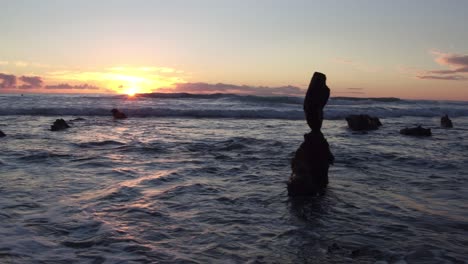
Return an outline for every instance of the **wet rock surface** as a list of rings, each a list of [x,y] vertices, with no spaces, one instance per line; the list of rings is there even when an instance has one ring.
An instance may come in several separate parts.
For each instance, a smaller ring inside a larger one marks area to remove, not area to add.
[[[444,115],[446,116],[441,117],[441,127],[446,128],[453,128],[453,124],[451,119],[447,116],[449,115]]]
[[[70,127],[64,119],[56,119],[56,121],[51,126],[50,130],[53,131],[58,131],[66,129]]]
[[[362,115],[350,115],[346,117],[346,120],[350,129],[354,131],[362,131],[373,130],[377,130],[382,124],[378,118],[367,115],[360,114]]]
[[[430,136],[432,135],[431,130],[430,128],[424,128],[421,126],[416,126],[418,127],[410,128],[405,128],[400,130],[400,134],[412,136]]]

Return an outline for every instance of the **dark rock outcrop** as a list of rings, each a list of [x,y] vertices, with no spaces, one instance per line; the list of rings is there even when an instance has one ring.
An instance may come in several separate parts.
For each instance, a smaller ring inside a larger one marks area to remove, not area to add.
[[[414,136],[430,136],[432,135],[431,130],[430,128],[425,129],[419,125],[419,126],[412,128],[405,128],[400,130],[400,134]]]
[[[0,137],[4,137],[7,135],[2,131],[0,129]]]
[[[58,131],[66,129],[70,127],[64,119],[56,119],[56,120],[51,127],[50,131]]]
[[[441,127],[446,128],[453,128],[453,124],[451,120],[448,116],[449,115],[444,115],[446,116],[441,117]]]
[[[348,126],[351,130],[358,131],[375,130],[379,128],[382,124],[378,118],[367,115],[366,115],[360,114],[362,115],[350,115],[346,117],[346,120],[348,124]]]
[[[291,163],[292,173],[287,186],[289,196],[296,196],[313,195],[323,193],[328,183],[328,173],[329,165],[334,163],[334,157],[329,148],[329,145],[322,133],[311,132],[304,135],[304,141],[297,150]]]
[[[327,102],[330,94],[330,89],[325,85],[326,77],[324,74],[316,72],[313,77],[309,86],[304,102],[304,110],[307,122],[312,131],[304,135],[304,141],[297,150],[291,162],[292,173],[287,184],[288,196],[295,196],[316,195],[324,192],[328,182],[328,173],[329,165],[333,164],[334,158],[331,152],[327,141],[321,131],[323,119],[323,109]]]
[[[117,119],[125,119],[128,117],[125,114],[117,109],[115,109],[115,108],[111,110],[111,114],[112,113],[114,118]]]

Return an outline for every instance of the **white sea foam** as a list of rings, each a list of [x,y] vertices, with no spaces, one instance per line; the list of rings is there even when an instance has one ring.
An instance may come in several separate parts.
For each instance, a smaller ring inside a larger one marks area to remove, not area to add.
[[[0,116],[15,115],[54,116],[109,116],[111,108],[118,108],[132,117],[177,117],[200,118],[236,118],[267,119],[279,119],[300,120],[304,118],[302,107],[303,98],[293,97],[273,97],[245,96],[225,94],[199,95],[193,94],[152,94],[130,99],[125,96],[71,96],[0,96]],[[419,117],[437,117],[447,114],[452,117],[461,117],[468,116],[468,102],[431,101],[403,100],[395,98],[331,98],[325,109],[325,119],[343,119],[350,114],[368,114],[383,118],[390,118],[410,116]]]

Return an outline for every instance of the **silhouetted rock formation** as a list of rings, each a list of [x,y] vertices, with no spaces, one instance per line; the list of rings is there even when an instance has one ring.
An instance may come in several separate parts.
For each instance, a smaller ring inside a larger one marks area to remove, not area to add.
[[[124,119],[128,117],[122,112],[117,109],[116,110],[115,108],[111,110],[111,114],[112,113],[114,118],[117,119]]]
[[[323,109],[327,102],[330,94],[330,89],[325,85],[326,77],[324,74],[316,72],[313,77],[309,86],[304,103],[304,109],[307,122],[312,131],[304,135],[304,141],[297,150],[291,162],[292,173],[288,182],[287,187],[289,196],[293,196],[316,195],[324,192],[328,182],[328,173],[329,165],[333,164],[334,158],[329,148],[329,144],[321,132],[321,128],[323,120]]]
[[[0,137],[4,137],[7,135],[2,131],[0,129]]]
[[[419,126],[412,128],[405,128],[400,130],[400,134],[414,136],[430,136],[432,135],[431,130],[430,128],[426,129],[422,127],[419,124]]]
[[[304,101],[304,106],[303,106],[307,122],[309,126],[313,132],[317,132],[321,130],[323,119],[323,110],[329,98],[330,94],[330,90],[326,84],[326,77],[323,73],[315,72],[312,78],[307,91]]]
[[[311,132],[304,135],[304,141],[298,149],[291,163],[292,173],[288,183],[288,195],[291,196],[314,195],[324,191],[328,183],[328,173],[329,165],[333,164],[334,158],[329,148],[329,145],[322,133]]]
[[[70,127],[64,119],[56,119],[56,120],[51,127],[50,131],[58,131],[66,129]]]
[[[362,115],[350,115],[346,117],[346,120],[350,129],[355,131],[374,130],[378,129],[382,124],[378,118],[376,117],[372,117],[368,115],[364,115],[360,114]]]
[[[449,115],[444,115],[446,116],[441,117],[441,127],[446,128],[452,128],[453,126],[451,119],[447,116]]]

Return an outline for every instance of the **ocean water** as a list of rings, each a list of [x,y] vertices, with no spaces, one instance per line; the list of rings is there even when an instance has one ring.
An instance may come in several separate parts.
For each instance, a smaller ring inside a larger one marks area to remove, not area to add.
[[[0,95],[0,129],[8,135],[0,140],[0,263],[400,263],[468,263],[468,102],[447,102],[388,99],[376,100],[331,99],[326,107],[323,130],[336,160],[329,173],[330,181],[326,194],[320,197],[288,198],[285,184],[290,174],[290,160],[308,130],[302,113],[302,98],[173,94],[148,96],[130,99],[124,96],[18,95]],[[380,116],[383,127],[365,134],[349,131],[343,117],[354,112]],[[418,138],[399,135],[399,129],[417,124],[432,128],[433,137]],[[79,117],[86,120],[70,122],[71,129],[54,133],[48,130],[56,118],[73,119]],[[131,118],[114,122],[109,111],[115,107],[125,111]],[[439,128],[440,116],[446,113],[453,119],[454,129]]]

